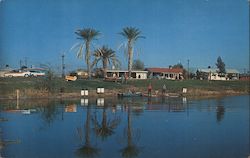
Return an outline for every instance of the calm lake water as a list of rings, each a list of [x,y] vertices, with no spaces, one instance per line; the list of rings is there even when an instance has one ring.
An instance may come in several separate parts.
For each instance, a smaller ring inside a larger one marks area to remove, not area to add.
[[[198,100],[189,100],[185,98],[134,98],[120,99],[114,98],[84,99],[72,101],[61,101],[41,100],[13,102],[4,102],[0,103],[0,111],[1,145],[0,151],[2,157],[27,158],[62,158],[85,157],[108,158],[130,157],[147,158],[240,158],[246,158],[250,155],[249,138],[249,96],[223,97],[222,98]]]

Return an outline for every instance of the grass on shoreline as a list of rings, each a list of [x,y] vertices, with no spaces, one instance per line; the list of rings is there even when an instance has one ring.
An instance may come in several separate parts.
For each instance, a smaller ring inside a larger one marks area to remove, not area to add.
[[[138,91],[146,92],[148,84],[151,83],[154,90],[160,90],[165,83],[168,92],[175,93],[181,93],[183,87],[188,88],[190,92],[194,93],[198,93],[206,91],[212,91],[222,93],[226,91],[238,92],[245,93],[250,93],[249,86],[249,81],[218,81],[196,80],[184,80],[180,81],[166,80],[165,79],[159,80],[155,79],[139,80],[130,80],[126,83],[114,82],[106,82],[101,79],[95,79],[89,80],[79,79],[75,81],[68,82],[60,78],[53,78],[51,81],[46,78],[0,78],[0,95],[3,96],[15,94],[16,89],[30,93],[37,93],[37,95],[47,92],[49,88],[53,93],[58,93],[62,92],[67,93],[79,92],[81,89],[85,89],[94,90],[98,87],[103,87],[107,90],[116,91],[116,92],[121,91],[126,91],[129,89],[134,89]]]

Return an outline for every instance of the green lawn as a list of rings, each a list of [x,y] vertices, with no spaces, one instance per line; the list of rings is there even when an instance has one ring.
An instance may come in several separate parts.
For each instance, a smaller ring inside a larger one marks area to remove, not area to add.
[[[220,91],[229,90],[249,92],[249,81],[210,81],[210,82],[203,80],[185,80],[181,81],[163,80],[152,79],[144,80],[131,80],[126,83],[114,82],[106,82],[101,79],[93,79],[91,80],[79,79],[75,81],[68,82],[60,78],[54,78],[50,81],[45,78],[0,78],[0,94],[5,94],[13,92],[17,89],[24,90],[26,89],[37,90],[45,89],[49,87],[55,92],[60,92],[63,88],[64,92],[75,92],[84,89],[94,90],[98,87],[103,87],[106,89],[111,89],[115,90],[124,89],[132,87],[136,87],[138,89],[146,91],[149,83],[151,83],[154,90],[160,90],[165,83],[168,91],[173,92],[180,92],[183,87],[194,89],[198,89],[214,91]]]

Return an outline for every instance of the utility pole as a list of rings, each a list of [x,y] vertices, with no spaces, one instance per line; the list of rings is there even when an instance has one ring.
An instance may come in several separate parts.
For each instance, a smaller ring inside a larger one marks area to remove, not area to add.
[[[20,70],[22,67],[22,60],[19,61],[20,66]]]
[[[65,65],[64,61],[65,55],[63,53],[61,57],[62,57],[62,78],[66,77],[65,76]]]
[[[27,64],[27,59],[29,58],[25,57],[25,66],[28,67]]]
[[[190,60],[188,58],[188,80],[189,78],[189,73],[190,75],[189,70],[189,64]]]

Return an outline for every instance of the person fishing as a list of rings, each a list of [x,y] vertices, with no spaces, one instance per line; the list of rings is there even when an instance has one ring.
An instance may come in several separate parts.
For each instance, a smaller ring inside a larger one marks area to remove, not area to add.
[[[162,95],[165,95],[166,93],[166,85],[164,84],[162,88]]]
[[[148,96],[152,96],[152,87],[151,82],[148,86]]]

